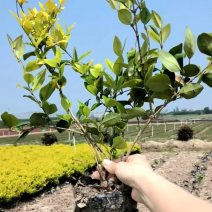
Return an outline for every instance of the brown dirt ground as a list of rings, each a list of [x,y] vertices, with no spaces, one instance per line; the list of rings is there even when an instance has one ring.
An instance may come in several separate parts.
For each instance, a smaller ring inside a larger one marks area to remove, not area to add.
[[[194,164],[200,163],[200,157],[204,155],[203,151],[208,150],[212,150],[212,143],[207,143],[197,140],[193,140],[187,143],[183,143],[178,141],[173,141],[160,144],[156,142],[144,143],[142,145],[143,150],[148,152],[144,153],[147,159],[151,164],[155,164],[157,160],[161,159],[161,158],[165,159],[165,163],[163,163],[157,167],[155,172],[163,176],[172,182],[176,182],[179,186],[183,187],[187,186],[190,187],[192,179],[191,172],[194,168]],[[74,205],[74,200],[72,192],[72,186],[69,184],[61,187],[57,187],[56,192],[52,194],[44,194],[30,202],[22,203],[18,204],[16,208],[8,210],[5,210],[5,212],[13,211],[14,212],[23,212],[21,211],[30,212],[72,212]],[[208,163],[204,176],[202,183],[200,185],[200,190],[199,194],[202,199],[208,199],[212,194],[212,159]],[[144,205],[140,204],[138,206],[140,212],[150,212]],[[196,149],[200,150],[197,153]],[[164,151],[168,149],[168,152]]]

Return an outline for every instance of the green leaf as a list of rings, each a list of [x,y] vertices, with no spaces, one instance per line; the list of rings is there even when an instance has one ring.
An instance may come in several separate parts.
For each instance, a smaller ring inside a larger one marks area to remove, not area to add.
[[[73,55],[73,61],[78,62],[78,57],[77,52],[75,47],[74,46]]]
[[[203,88],[203,86],[197,83],[191,83],[184,85],[182,89],[180,90],[179,94],[186,99],[190,99],[194,98],[202,92]]]
[[[87,118],[89,117],[87,116],[89,116],[91,111],[88,106],[84,106],[83,108],[83,112],[82,115]]]
[[[50,115],[51,114],[55,114],[53,113],[57,112],[57,108],[55,104],[51,104],[47,102],[43,102],[42,107],[44,110],[46,114]]]
[[[8,113],[9,112],[4,112],[1,116],[1,118],[4,123],[7,127],[11,128],[18,125],[19,123],[18,119],[13,115]]]
[[[205,33],[204,33],[200,35],[199,36],[197,42],[199,50],[204,54],[211,56],[212,56],[212,37],[209,35]]]
[[[170,88],[171,84],[171,82],[168,76],[164,74],[157,74],[157,75],[150,77],[146,84],[149,89],[155,92],[162,92]]]
[[[134,87],[136,88],[132,88],[130,92],[131,101],[132,99],[134,102],[134,106],[139,107],[143,106],[144,102],[145,101],[143,101],[147,93],[146,90],[140,87]]]
[[[13,42],[10,36],[7,34],[8,41],[11,47],[13,48]]]
[[[132,48],[130,52],[127,53],[127,56],[128,62],[135,58],[136,52],[136,50]]]
[[[106,107],[108,107],[108,108],[116,106],[119,113],[124,113],[125,111],[125,110],[124,106],[120,103],[114,100],[115,99],[108,98],[104,96],[103,95],[103,99],[105,103]]]
[[[161,18],[158,13],[156,13],[153,9],[152,14],[152,21],[154,25],[160,29],[162,28],[162,22]]]
[[[122,56],[118,57],[118,58],[115,62],[114,66],[113,67],[113,71],[116,76],[119,76],[122,70],[122,65],[124,62],[124,60]]]
[[[147,115],[145,110],[139,107],[134,107],[134,108],[127,110],[123,115],[122,113],[122,118],[125,119],[132,119],[137,117],[141,117]]]
[[[166,100],[170,98],[173,94],[173,92],[169,89],[166,90],[162,92],[155,92],[152,96],[152,98],[161,99],[162,100]]]
[[[62,57],[62,52],[60,47],[58,47],[56,53],[54,60],[56,63],[60,64]],[[57,66],[53,66],[51,65],[49,66],[55,67]]]
[[[18,141],[25,139],[23,138],[27,138],[26,137],[31,131],[32,130],[27,130],[23,132],[17,140],[16,143],[20,142]]]
[[[111,126],[115,124],[120,120],[121,116],[120,114],[114,113],[111,113],[107,114],[104,118],[102,122],[103,125],[107,126]]]
[[[39,95],[42,102],[47,101],[52,94],[55,90],[57,85],[57,80],[53,79],[47,84],[47,85],[42,88],[41,89]]]
[[[56,66],[57,68],[57,62],[53,60],[49,59],[44,59],[43,61],[48,65],[55,68]]]
[[[81,120],[80,122],[83,123],[91,123],[95,125],[97,128],[98,126],[98,125],[96,121],[95,120],[86,118],[86,119]]]
[[[144,41],[144,42],[141,48],[141,54],[143,58],[144,56],[147,52],[148,48],[148,41]]]
[[[119,89],[123,89],[129,87],[133,88],[131,87],[137,87],[141,86],[141,85],[143,81],[140,79],[134,79],[129,81],[128,81],[123,84],[119,87]]]
[[[122,56],[122,45],[118,37],[116,36],[115,36],[113,44],[113,48],[114,52],[117,56]]]
[[[30,95],[24,95],[23,97],[29,98],[30,99],[38,104],[40,103],[32,96]]]
[[[169,36],[171,32],[171,26],[172,25],[168,24],[166,26],[162,28],[162,43],[166,43],[165,42]]]
[[[108,0],[109,3],[112,9],[116,10],[117,8],[117,1],[113,0]]]
[[[193,64],[188,64],[190,65],[187,65],[184,67],[182,72],[181,73],[183,76],[190,77],[196,76],[200,71],[199,67]]]
[[[43,70],[36,75],[32,83],[32,91],[36,91],[36,90],[40,89],[40,88],[45,80],[46,70],[45,68],[44,70]]]
[[[186,29],[186,36],[184,46],[184,50],[188,58],[191,59],[195,52],[196,47],[196,43],[195,38],[193,34],[189,28],[187,26]]]
[[[204,74],[202,78],[203,82],[209,86],[210,87],[212,87],[212,73],[208,73]]]
[[[151,20],[152,16],[152,15],[147,8],[146,8],[142,9],[142,11],[140,13],[140,18],[141,22],[145,25]]]
[[[43,113],[35,113],[31,115],[30,120],[31,126],[38,127],[42,126],[42,127],[46,126],[46,125],[49,121],[49,119],[47,115]]]
[[[91,111],[95,110],[97,108],[103,104],[101,103],[96,103],[91,107]]]
[[[132,16],[129,10],[125,9],[120,9],[118,12],[118,16],[120,21],[124,24],[126,25],[130,25],[132,22]]]
[[[32,83],[34,79],[33,75],[29,73],[25,73],[27,74],[24,74],[24,79],[28,85]]]
[[[147,31],[148,33],[151,38],[155,41],[160,44],[160,40],[159,35],[157,35],[154,31],[148,30]]]
[[[70,114],[65,114],[67,115],[57,115],[57,117],[68,122],[73,119],[70,118],[72,117],[71,116]]]
[[[26,60],[30,57],[33,56],[35,56],[35,52],[33,51],[31,52],[29,52],[23,55],[23,59]]]
[[[183,48],[183,44],[182,43],[172,48],[169,52],[171,54],[176,57],[176,55],[181,54],[182,54]],[[178,62],[182,70],[183,68],[183,58],[181,57],[177,59]]]
[[[72,104],[66,96],[61,96],[61,104],[64,110],[67,112],[72,105]]]
[[[62,133],[66,131],[68,128],[69,130],[70,125],[68,121],[64,120],[61,120],[57,123],[56,128],[57,126],[57,131],[60,133]],[[65,128],[63,129],[58,129],[60,128]]]
[[[15,54],[18,59],[22,58],[25,50],[25,47],[23,41],[23,35],[22,35],[18,37],[14,40],[14,44]]]
[[[166,68],[167,69],[172,72],[176,72],[180,70],[181,70],[181,69],[177,61],[174,56],[173,56],[169,53],[165,51],[161,50],[158,51],[160,60],[162,63]]]
[[[154,26],[150,25],[150,28],[159,36],[160,35],[157,30]]]
[[[37,63],[36,59],[35,61],[31,61],[27,63],[26,68],[26,72],[29,72],[39,69],[42,65],[37,64]]]
[[[90,54],[92,51],[88,51],[90,52],[87,52],[81,56],[80,57],[78,60],[79,62],[81,60]]]
[[[105,62],[108,68],[113,71],[114,63],[108,59],[106,59]]]
[[[95,96],[97,95],[98,91],[98,90],[95,86],[91,85],[87,85],[86,88],[89,92]]]
[[[102,72],[102,73],[104,76],[106,80],[106,81],[111,87],[112,88],[115,90],[116,89],[116,85],[115,82],[110,75],[105,72]]]
[[[127,145],[123,137],[119,136],[117,138],[116,136],[113,140],[113,148],[118,149],[124,149],[128,146]]]
[[[124,81],[124,77],[123,76],[119,76],[121,77],[118,77],[117,86],[118,91],[119,90],[121,85],[122,85]]]
[[[151,65],[148,69],[148,70],[145,76],[144,83],[145,88],[149,88],[147,86],[147,83],[150,78],[151,77],[152,77],[154,69],[154,65]]]

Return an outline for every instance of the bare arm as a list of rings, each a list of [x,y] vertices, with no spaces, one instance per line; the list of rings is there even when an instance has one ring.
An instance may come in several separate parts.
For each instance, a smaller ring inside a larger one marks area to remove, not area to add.
[[[116,163],[106,160],[103,163],[104,167],[112,174],[115,174],[121,181],[127,185],[131,186],[133,189],[132,193],[132,197],[138,202],[144,203],[152,212],[212,212],[212,205],[200,199],[195,197],[174,184],[168,181],[162,177],[154,173],[150,165],[146,160],[144,156],[140,155],[133,155],[135,156],[130,156],[127,162]]]

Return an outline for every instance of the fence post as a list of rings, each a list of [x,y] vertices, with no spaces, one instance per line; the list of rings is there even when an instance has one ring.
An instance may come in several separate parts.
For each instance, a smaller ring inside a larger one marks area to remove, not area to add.
[[[74,151],[76,151],[76,145],[75,136],[73,132],[73,139],[74,147]]]
[[[166,126],[166,122],[164,122],[165,128],[165,132],[167,132]]]
[[[154,126],[152,124],[152,138],[154,135]]]
[[[174,131],[176,129],[175,122],[174,123]]]
[[[69,136],[68,140],[70,141],[71,139],[71,132],[69,131],[68,130]]]

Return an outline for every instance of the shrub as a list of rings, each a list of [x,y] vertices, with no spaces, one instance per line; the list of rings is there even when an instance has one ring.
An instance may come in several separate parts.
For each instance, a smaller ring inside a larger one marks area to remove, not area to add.
[[[181,127],[178,131],[178,140],[185,141],[187,141],[193,138],[194,132],[194,130],[190,127],[187,125],[185,125]]]
[[[53,133],[44,133],[44,134],[41,138],[43,144],[47,146],[51,145],[57,142],[58,142],[58,140],[55,134]]]
[[[73,146],[65,145],[59,144],[61,145],[43,146],[32,145],[13,147],[15,146],[3,147],[0,148],[0,203],[7,202],[20,197],[24,194],[33,194],[43,189],[47,184],[52,183],[58,184],[60,179],[63,177],[70,177],[75,175],[84,173],[87,169],[95,165],[95,160],[92,152],[88,144],[78,144],[75,152]],[[133,150],[135,152],[141,152],[140,146],[136,146]],[[115,157],[120,157],[120,151],[118,150]],[[130,143],[127,143],[128,148],[130,147]],[[127,149],[125,149],[126,154]]]

